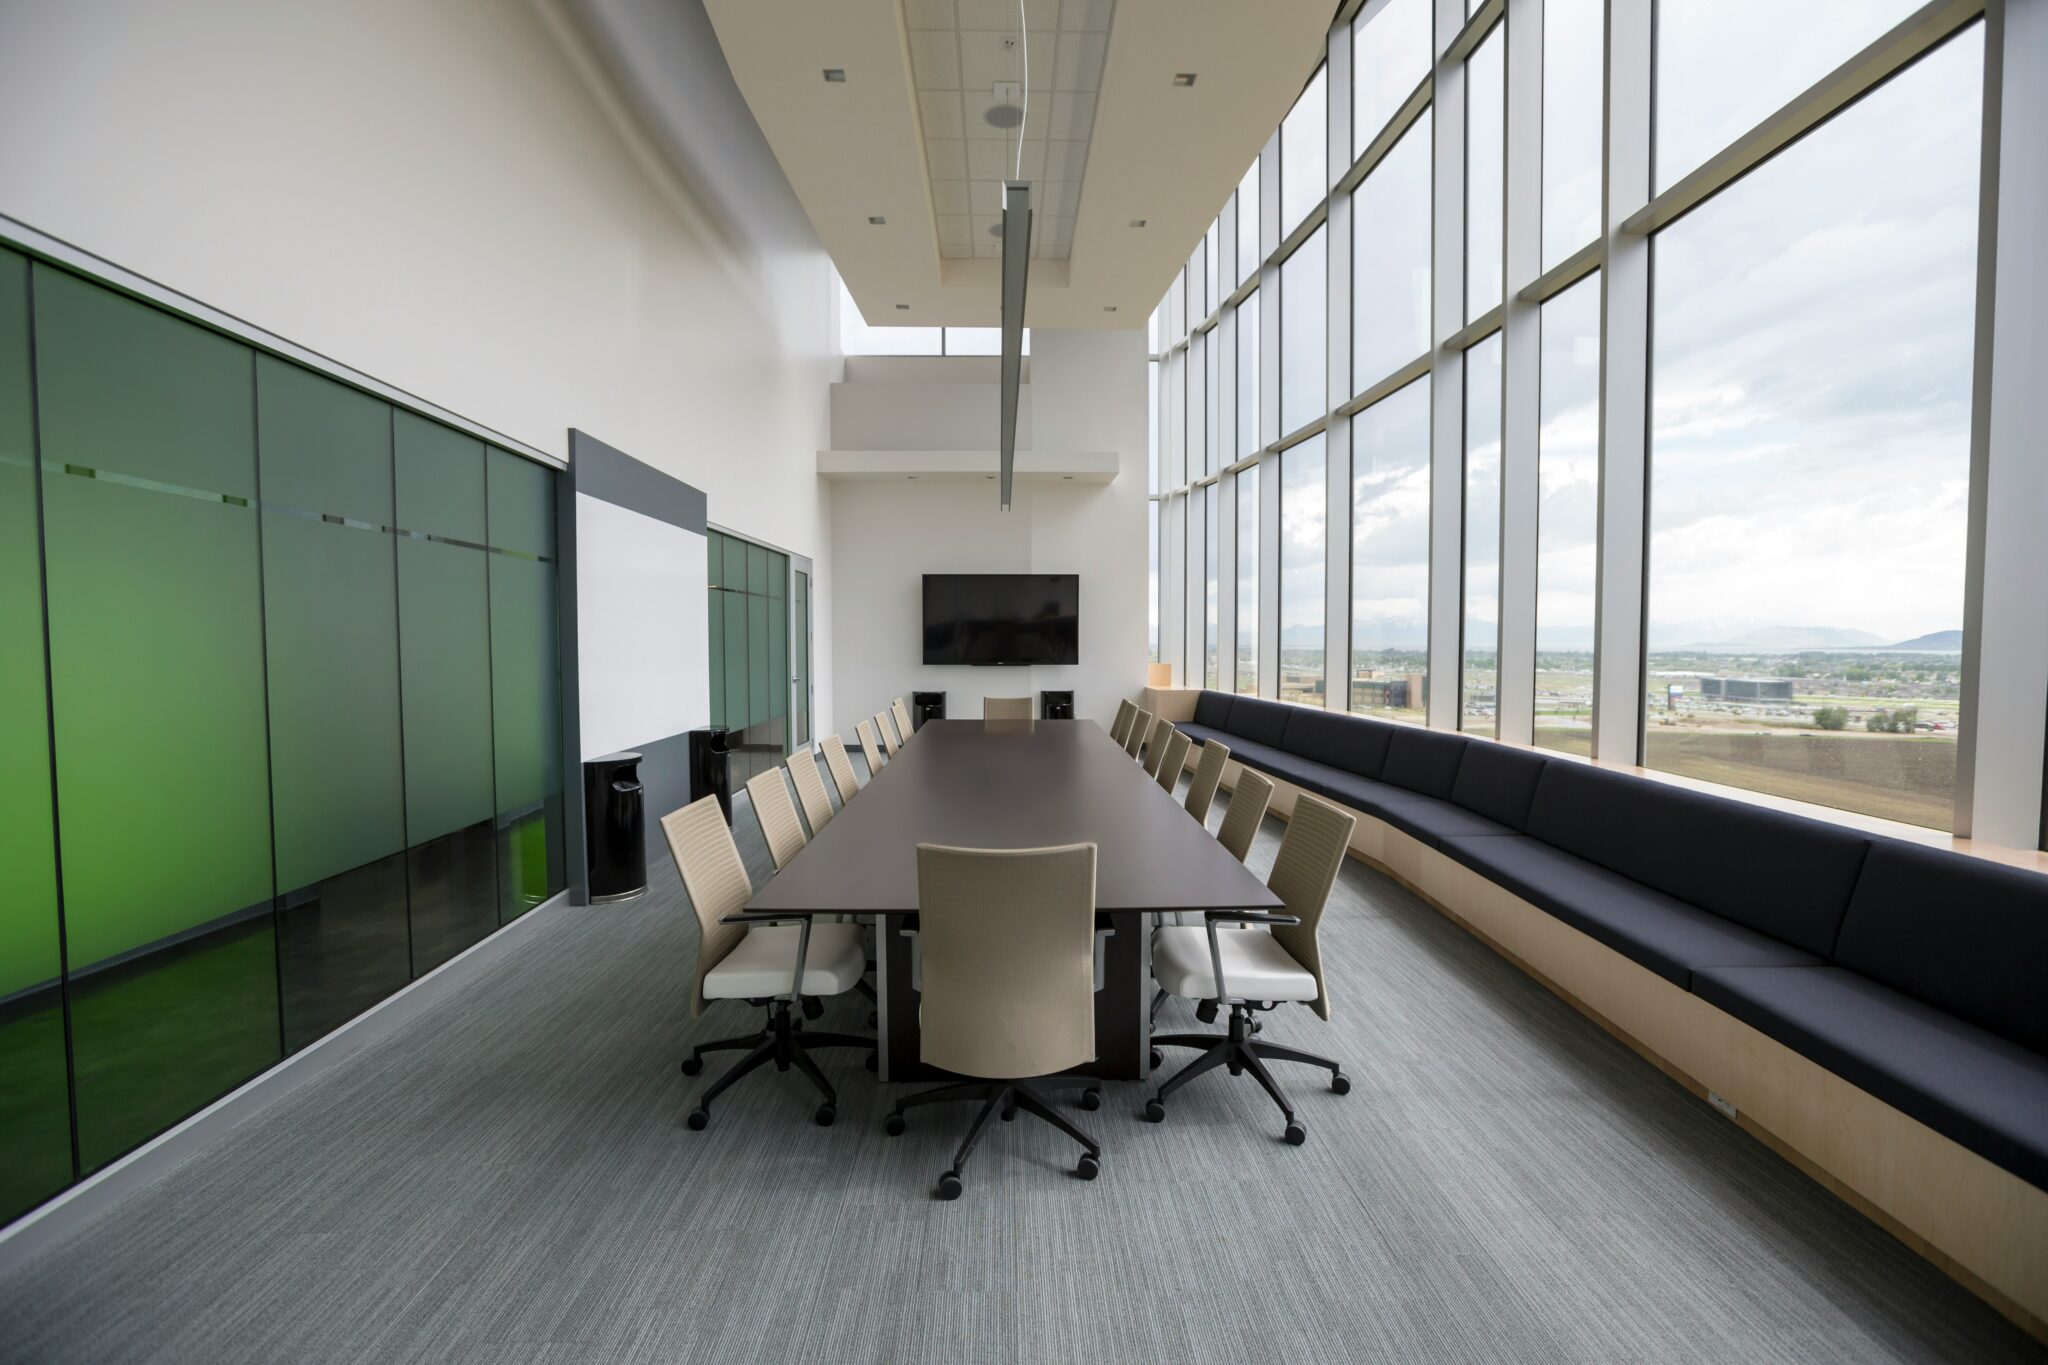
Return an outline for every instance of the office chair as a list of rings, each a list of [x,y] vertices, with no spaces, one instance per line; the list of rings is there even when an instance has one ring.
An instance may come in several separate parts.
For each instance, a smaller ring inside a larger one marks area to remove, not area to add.
[[[836,1091],[808,1054],[820,1048],[856,1047],[868,1050],[867,1069],[876,1070],[876,1038],[802,1030],[791,1018],[791,1005],[809,998],[843,994],[860,982],[867,961],[861,925],[812,923],[808,917],[743,913],[753,889],[715,796],[708,796],[664,817],[661,823],[701,930],[692,1000],[692,1019],[701,1017],[712,1001],[735,998],[767,1007],[767,1017],[756,1033],[696,1045],[680,1068],[685,1075],[698,1075],[706,1052],[745,1051],[744,1056],[701,1094],[685,1122],[693,1132],[708,1126],[711,1102],[746,1074],[770,1062],[779,1070],[799,1069],[825,1097],[813,1117],[823,1127],[836,1119]]]
[[[872,721],[890,760],[898,755],[902,746],[902,742],[895,732],[895,728],[886,709],[875,714]]]
[[[807,840],[792,803],[782,768],[771,768],[747,780],[745,788],[776,869],[780,871],[805,847]]]
[[[1124,743],[1138,708],[1128,699],[1119,701],[1116,713],[1109,731],[1109,738],[1121,747]]]
[[[803,746],[790,756],[787,766],[813,838],[827,825],[835,813],[820,774],[816,758],[808,746]]]
[[[898,696],[891,704],[891,713],[895,721],[901,741],[906,744],[914,733],[911,713],[902,698]]]
[[[1138,707],[1134,713],[1132,723],[1124,739],[1123,744],[1126,751],[1134,759],[1138,757],[1153,720],[1152,714]]]
[[[1274,791],[1273,782],[1262,774],[1241,765],[1239,777],[1233,789],[1231,801],[1217,834],[1218,841],[1241,862],[1245,861],[1268,808]]]
[[[1081,1084],[1099,1105],[1099,1085],[1087,1077],[1050,1077],[1095,1059],[1095,844],[1024,850],[974,850],[920,844],[917,848],[922,952],[921,1059],[930,1065],[977,1079],[926,1090],[900,1099],[884,1123],[890,1137],[904,1132],[906,1109],[937,1103],[980,1099],[982,1105],[936,1190],[939,1199],[957,1199],[963,1188],[961,1170],[996,1112],[1008,1121],[1020,1109],[1054,1126],[1084,1147],[1075,1174],[1092,1181],[1099,1172],[1100,1147],[1050,1106],[1048,1091],[1056,1086]]]
[[[1155,773],[1159,785],[1170,795],[1173,791],[1184,768],[1187,754],[1192,745],[1191,739],[1176,728],[1169,727],[1169,733],[1163,748],[1163,755]]]
[[[1228,748],[1214,739],[1205,740],[1185,801],[1185,808],[1189,814],[1204,826],[1230,752]]]
[[[1145,752],[1141,762],[1148,775],[1156,776],[1163,759],[1163,753],[1169,735],[1178,733],[1172,722],[1164,717],[1156,717],[1153,722],[1150,733],[1146,741]]]
[[[984,697],[984,720],[1032,720],[1032,702],[1029,696],[1019,697]]]
[[[836,734],[826,735],[820,746],[840,797],[842,807],[849,803],[859,790],[859,784],[842,739]]]
[[[1303,794],[1297,798],[1267,885],[1283,900],[1284,912],[1221,910],[1206,912],[1204,926],[1167,926],[1153,936],[1153,978],[1164,989],[1183,998],[1228,1005],[1230,1013],[1227,1035],[1171,1034],[1153,1037],[1156,1067],[1158,1047],[1202,1048],[1203,1054],[1165,1082],[1144,1109],[1147,1122],[1162,1122],[1165,1116],[1164,1099],[1201,1075],[1223,1065],[1234,1075],[1248,1070],[1286,1116],[1285,1141],[1297,1146],[1306,1141],[1306,1130],[1265,1065],[1269,1061],[1288,1061],[1326,1068],[1334,1093],[1347,1094],[1351,1085],[1336,1061],[1258,1039],[1261,1026],[1252,1016],[1289,1002],[1309,1004],[1325,1021],[1331,1016],[1318,943],[1319,922],[1355,824],[1355,817],[1323,799]],[[1217,932],[1225,923],[1250,927],[1248,932]]]
[[[874,780],[884,766],[885,760],[875,735],[874,725],[873,721],[861,721],[856,724],[856,734],[869,770],[869,781]]]

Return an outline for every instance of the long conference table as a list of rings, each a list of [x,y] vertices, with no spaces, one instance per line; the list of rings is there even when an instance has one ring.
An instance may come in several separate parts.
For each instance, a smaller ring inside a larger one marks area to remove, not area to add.
[[[1095,997],[1097,1060],[1088,1074],[1130,1080],[1150,1073],[1150,913],[1220,909],[1277,909],[1282,903],[1093,721],[950,721],[929,721],[747,906],[749,913],[874,916],[876,922],[880,1077],[886,1081],[925,1080],[942,1074],[919,1061],[919,1002],[911,987],[911,940],[901,931],[913,926],[918,909],[916,849],[919,842],[978,848],[1033,848],[1087,842],[1097,844],[1097,924],[1114,931],[1104,944],[1104,985]]]

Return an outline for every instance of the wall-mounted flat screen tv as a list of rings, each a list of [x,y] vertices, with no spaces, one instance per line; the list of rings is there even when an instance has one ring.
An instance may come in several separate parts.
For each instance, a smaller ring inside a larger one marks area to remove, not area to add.
[[[1078,661],[1078,574],[926,574],[923,578],[923,662],[927,665],[1075,665]]]

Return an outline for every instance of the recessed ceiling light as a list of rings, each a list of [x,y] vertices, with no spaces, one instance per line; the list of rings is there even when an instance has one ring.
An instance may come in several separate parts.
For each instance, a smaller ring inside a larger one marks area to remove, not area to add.
[[[829,83],[846,83],[846,70],[839,68],[825,68],[823,72],[823,79]]]
[[[877,215],[871,215],[867,220],[870,225],[886,225],[886,220],[885,216]]]
[[[1114,313],[1118,311],[1118,307],[1114,305],[1109,305],[1104,307],[1103,311],[1107,313]]]
[[[911,480],[915,480],[920,476],[914,475],[906,475],[906,479]]]
[[[1143,218],[1136,218],[1129,221],[1129,226],[1134,229],[1143,228],[1147,225],[1147,220]]]
[[[1063,481],[1072,481],[1075,476],[1068,475],[1066,476],[1062,476]]]
[[[1024,120],[1024,111],[1018,104],[1003,102],[991,106],[984,111],[983,119],[991,127],[1003,130],[1016,129]]]
[[[1181,72],[1174,75],[1171,83],[1176,87],[1185,88],[1194,86],[1197,74],[1189,72]]]
[[[903,311],[908,311],[910,306],[906,303],[896,303],[894,306],[896,310]]]

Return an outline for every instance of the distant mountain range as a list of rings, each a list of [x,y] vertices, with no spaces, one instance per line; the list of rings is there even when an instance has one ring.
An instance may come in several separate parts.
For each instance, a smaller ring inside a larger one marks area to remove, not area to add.
[[[1963,632],[1958,629],[1932,632],[1885,647],[1895,651],[1960,652],[1963,644]]]
[[[1866,631],[1834,627],[1781,625],[1757,629],[1717,642],[1696,644],[1690,647],[1720,651],[1779,651],[1856,649],[1884,645],[1884,637]]]
[[[1892,644],[1870,631],[1836,627],[1780,625],[1756,628],[1709,643],[1670,644],[1662,640],[1652,641],[1652,652],[1795,653],[1805,651],[1846,651],[1956,653],[1963,647],[1961,630],[1935,631]],[[1421,620],[1407,618],[1376,623],[1370,639],[1362,626],[1354,625],[1355,649],[1425,649],[1428,631]],[[1592,650],[1593,643],[1591,627],[1541,631],[1537,648],[1551,651]],[[1322,628],[1297,626],[1283,629],[1280,642],[1283,649],[1311,648],[1323,644]],[[1475,642],[1482,648],[1492,647],[1494,628],[1491,622],[1474,622]]]

